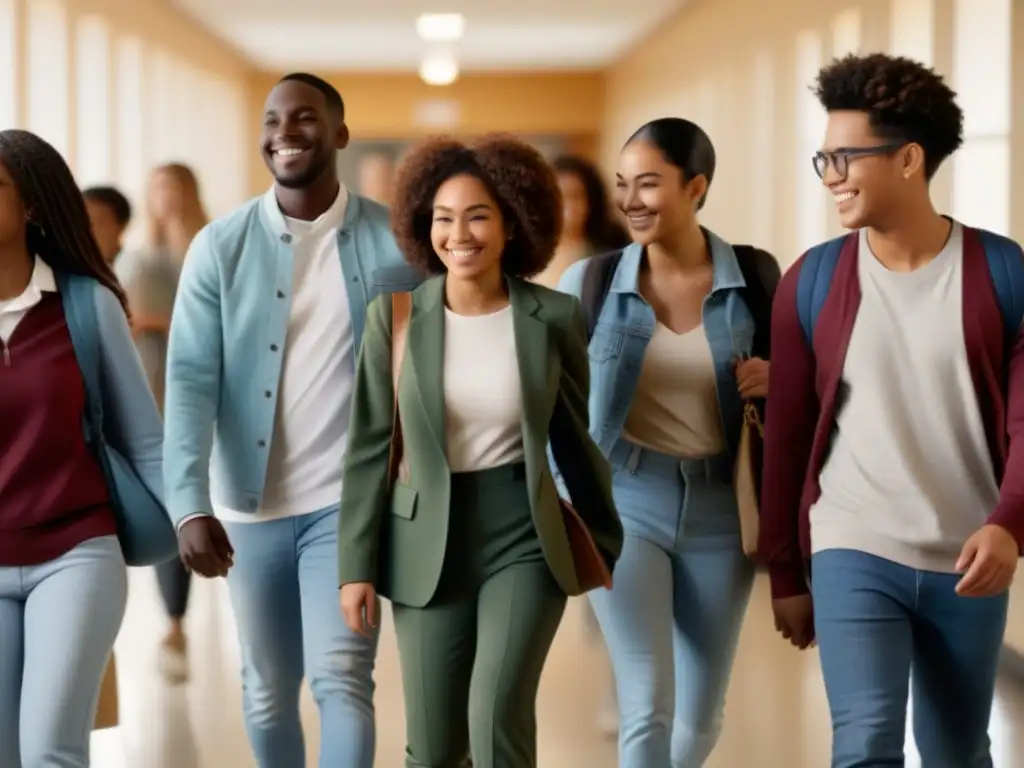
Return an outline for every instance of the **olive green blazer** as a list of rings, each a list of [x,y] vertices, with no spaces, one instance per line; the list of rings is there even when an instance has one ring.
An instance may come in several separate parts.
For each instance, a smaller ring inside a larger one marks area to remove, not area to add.
[[[445,320],[443,275],[427,281],[413,291],[406,352],[397,390],[408,478],[389,489],[389,451],[393,421],[390,295],[383,295],[370,304],[357,367],[339,521],[339,583],[373,582],[379,594],[399,604],[422,608],[436,592],[446,552],[450,498],[450,472],[446,458],[445,409],[443,374]],[[582,309],[577,298],[517,279],[508,279],[524,411],[522,421],[526,476],[531,509],[545,558],[558,584],[569,596],[581,593],[547,456],[548,441],[557,466],[574,466],[568,489],[575,506],[611,567],[621,551],[623,530],[613,502],[609,466],[588,432],[589,361]]]

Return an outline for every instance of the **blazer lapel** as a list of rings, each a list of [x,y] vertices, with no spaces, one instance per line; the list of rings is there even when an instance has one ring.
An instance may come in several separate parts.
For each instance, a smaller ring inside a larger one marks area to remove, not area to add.
[[[522,429],[527,479],[532,504],[543,469],[547,466],[546,449],[548,440],[547,429],[554,406],[549,378],[552,373],[548,327],[542,316],[542,306],[532,286],[524,281],[510,278],[509,285],[522,399]]]
[[[444,278],[435,278],[425,283],[413,294],[414,302],[408,333],[408,353],[425,420],[442,456],[446,456],[445,411],[443,370],[445,333],[444,294]]]

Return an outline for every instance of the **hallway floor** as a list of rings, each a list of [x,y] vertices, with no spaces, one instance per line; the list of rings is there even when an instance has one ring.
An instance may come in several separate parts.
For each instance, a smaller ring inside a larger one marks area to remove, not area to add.
[[[192,681],[184,687],[167,687],[156,671],[156,649],[165,627],[153,573],[133,570],[127,618],[116,647],[120,681],[121,727],[93,735],[93,768],[256,768],[246,742],[242,721],[238,652],[225,583],[200,581],[195,586],[190,621]],[[705,768],[819,768],[828,764],[829,730],[826,704],[815,653],[796,653],[774,634],[768,605],[767,584],[760,580],[751,602],[728,701],[725,730],[719,747]],[[600,734],[596,725],[596,704],[602,700],[606,675],[598,649],[586,640],[580,604],[572,603],[547,664],[538,705],[540,768],[615,768],[615,745]],[[395,640],[387,614],[377,670],[378,768],[401,768],[404,749],[404,724]],[[991,727],[996,768],[1016,768],[1024,763],[1024,694],[1004,685],[996,704]],[[311,768],[315,768],[318,729],[316,711],[307,691],[303,703]],[[921,766],[915,755],[908,759],[908,768]]]

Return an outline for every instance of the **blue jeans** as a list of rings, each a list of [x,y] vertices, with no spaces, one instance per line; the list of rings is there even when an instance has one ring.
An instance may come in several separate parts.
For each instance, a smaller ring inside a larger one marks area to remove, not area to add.
[[[373,674],[377,639],[357,635],[347,628],[340,611],[337,572],[337,507],[306,515],[256,523],[229,523],[225,526],[235,551],[235,563],[227,578],[236,619],[243,663],[243,705],[248,736],[260,768],[303,768],[306,764],[304,739],[299,716],[299,698],[302,679],[306,676],[320,713],[321,735],[320,768],[372,768],[375,748],[374,689]]]
[[[961,598],[953,591],[959,575],[915,570],[875,556],[853,550],[825,550],[812,558],[812,589],[817,640],[833,725],[833,768],[874,768],[878,766],[903,766],[908,694],[913,683],[913,732],[923,765],[929,768],[992,768],[988,728],[995,688],[997,665],[1006,623],[1008,594],[987,598]]]
[[[103,674],[124,615],[127,596],[127,569],[116,536],[89,539],[60,557],[41,565],[25,567],[0,567],[0,768],[88,768],[89,746]]]
[[[728,458],[684,460],[641,449],[620,440],[611,453],[614,496],[626,533],[623,551],[614,571],[613,589],[591,592],[591,601],[607,643],[615,674],[619,706],[619,763],[622,768],[699,768],[709,756],[720,736],[727,685],[754,576],[754,567],[743,554],[739,534],[739,523]]]

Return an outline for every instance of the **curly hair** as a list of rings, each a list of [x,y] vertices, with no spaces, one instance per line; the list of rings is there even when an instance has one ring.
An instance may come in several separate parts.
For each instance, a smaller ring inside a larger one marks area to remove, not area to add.
[[[468,145],[450,138],[437,138],[426,141],[411,151],[397,171],[392,209],[392,226],[396,239],[408,262],[432,274],[444,273],[445,266],[434,250],[431,240],[432,211],[434,198],[441,184],[456,176],[469,174],[483,183],[499,206],[509,238],[502,255],[502,270],[510,276],[528,278],[542,271],[552,258],[561,233],[562,223],[561,196],[554,171],[535,148],[509,135],[495,134]]]
[[[112,291],[128,316],[128,302],[119,281],[105,260],[93,234],[84,199],[67,164],[56,149],[37,135],[23,130],[10,129],[0,131],[0,161],[10,174],[30,218],[26,233],[28,253],[38,254],[46,264],[56,271],[91,277]]]
[[[846,110],[866,112],[873,128],[882,138],[919,144],[924,149],[926,178],[931,179],[944,160],[959,148],[963,140],[963,112],[956,102],[956,94],[934,70],[908,58],[877,54],[863,56],[850,55],[834,61],[819,72],[813,91],[827,112]]]

